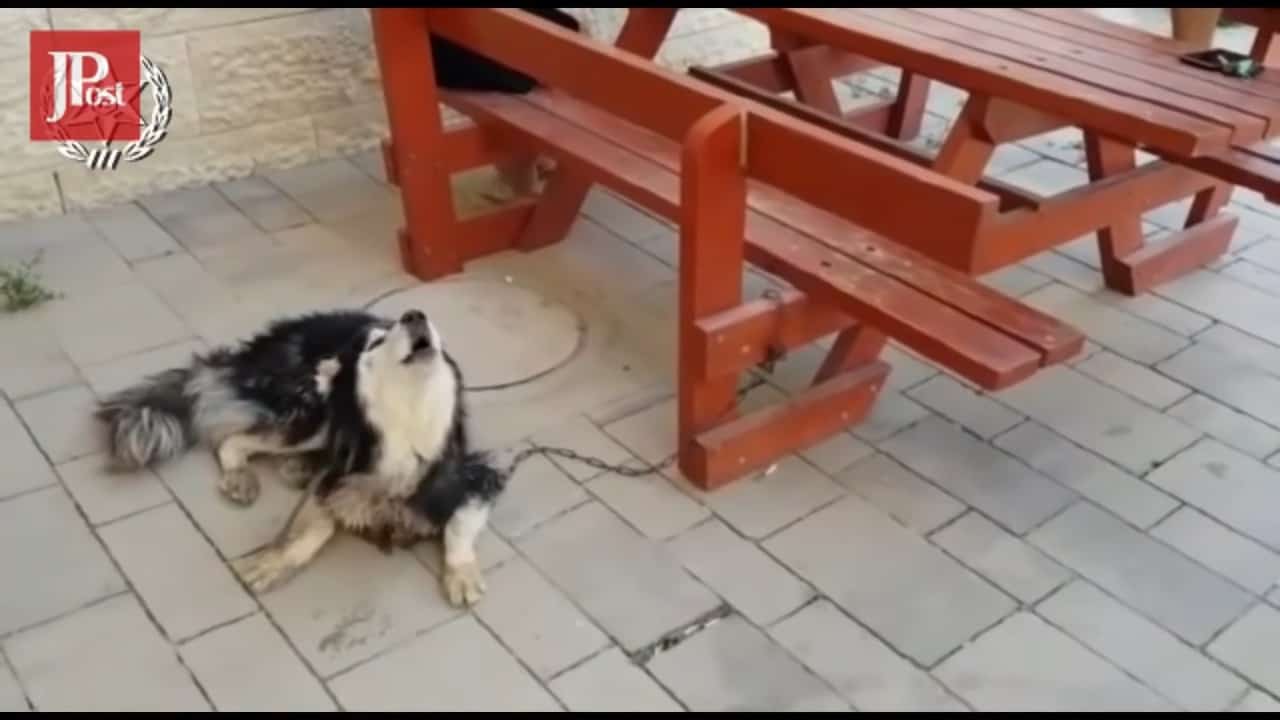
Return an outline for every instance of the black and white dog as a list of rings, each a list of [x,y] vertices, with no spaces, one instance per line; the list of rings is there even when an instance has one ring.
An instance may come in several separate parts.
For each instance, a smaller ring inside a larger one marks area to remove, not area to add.
[[[278,456],[284,476],[302,486],[319,474],[280,542],[235,563],[238,572],[257,591],[267,590],[305,566],[340,529],[376,540],[384,548],[442,532],[445,556],[443,582],[453,604],[474,604],[485,590],[474,547],[505,484],[505,476],[469,447],[461,370],[441,346],[439,334],[423,313],[411,310],[394,322],[361,312],[327,312],[279,321],[245,344],[193,358],[189,366],[160,373],[105,400],[97,414],[108,426],[114,467],[134,470],[169,459],[201,443],[214,449],[222,472],[217,486],[228,499],[248,506],[259,496],[259,482],[248,462],[253,455]],[[532,78],[437,36],[431,45],[438,84],[445,88],[526,94],[539,84]],[[582,31],[576,18],[555,7],[519,9],[576,32]]]
[[[255,591],[268,590],[306,565],[339,530],[402,544],[442,532],[445,558],[443,580],[448,599],[455,604],[475,604],[486,589],[475,555],[476,539],[486,527],[490,509],[503,490],[506,478],[469,447],[461,372],[425,313],[412,309],[394,321],[357,311],[325,312],[279,321],[242,345],[194,357],[188,366],[162,372],[105,400],[96,415],[109,426],[111,455],[117,469],[140,468],[169,459],[200,443],[213,448],[222,471],[218,487],[229,500],[248,505],[258,497],[259,483],[248,462],[254,454],[283,458],[285,476],[301,484],[316,478],[281,541],[233,564]]]

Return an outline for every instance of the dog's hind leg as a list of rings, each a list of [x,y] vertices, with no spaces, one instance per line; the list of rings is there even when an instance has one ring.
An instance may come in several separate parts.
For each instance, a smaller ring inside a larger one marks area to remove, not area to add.
[[[252,504],[260,494],[260,481],[249,465],[252,456],[262,454],[291,457],[281,464],[281,475],[286,482],[299,488],[309,480],[318,464],[308,455],[318,447],[319,434],[310,440],[296,445],[290,445],[281,441],[278,435],[267,433],[238,433],[228,437],[218,446],[217,455],[222,472],[218,486],[223,495],[234,502],[244,505]]]
[[[260,482],[249,466],[249,459],[256,454],[266,452],[278,452],[281,444],[267,434],[239,433],[229,436],[221,442],[217,449],[217,457],[221,470],[221,475],[218,482],[218,489],[226,498],[238,504],[247,505],[255,502],[260,492]]]
[[[486,502],[472,501],[458,508],[447,523],[443,534],[444,556],[444,569],[442,579],[449,602],[456,606],[473,605],[479,601],[487,589],[474,548],[479,536],[487,526],[490,507]]]
[[[335,534],[338,528],[335,518],[314,495],[308,495],[290,523],[282,540],[252,555],[236,560],[232,564],[238,575],[256,592],[266,592],[292,576],[306,565],[310,563]]]

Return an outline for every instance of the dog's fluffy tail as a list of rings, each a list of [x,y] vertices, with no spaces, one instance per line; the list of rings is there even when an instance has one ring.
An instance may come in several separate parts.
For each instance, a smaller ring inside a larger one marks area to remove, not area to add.
[[[119,392],[102,401],[95,416],[107,424],[112,469],[119,471],[136,470],[180,455],[193,445],[195,438],[192,419],[196,398],[187,390],[194,370],[188,367],[172,369],[147,377],[143,382]]]

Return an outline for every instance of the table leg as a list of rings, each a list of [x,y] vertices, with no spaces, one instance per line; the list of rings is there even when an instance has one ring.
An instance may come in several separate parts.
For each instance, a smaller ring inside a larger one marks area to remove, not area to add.
[[[1196,192],[1184,229],[1149,243],[1143,237],[1140,214],[1129,215],[1098,231],[1099,255],[1106,286],[1113,291],[1132,296],[1136,296],[1163,282],[1176,278],[1209,262],[1226,251],[1238,222],[1236,216],[1219,214],[1229,199],[1232,188],[1229,184],[1211,182],[1206,188]],[[1132,170],[1136,164],[1136,149],[1134,145],[1086,133],[1086,150],[1090,179],[1095,182]]]
[[[1141,223],[1142,199],[1133,200],[1129,186],[1099,187],[1099,210],[1110,223],[1098,230],[1100,262],[1106,287],[1128,295],[1136,295],[1198,267],[1221,254],[1226,249],[1237,220],[1232,216],[1217,215],[1229,196],[1229,186],[1207,180],[1197,191],[1186,229],[1151,244],[1143,239]],[[981,180],[994,148],[1005,142],[1014,142],[1065,126],[1059,119],[1007,101],[971,95],[961,112],[935,160],[934,168],[962,182],[974,184]],[[1135,171],[1137,149],[1132,145],[1086,132],[1086,151],[1090,181],[1096,183]],[[1148,189],[1157,194],[1175,192],[1177,185]],[[1064,232],[1049,225],[1042,230],[1047,233]],[[1179,182],[1171,175],[1167,183]]]
[[[886,130],[888,135],[903,140],[910,140],[918,136],[921,129],[931,80],[916,73],[903,70],[897,96],[891,109]]]
[[[463,262],[458,245],[457,219],[452,198],[449,168],[445,165],[444,136],[425,8],[375,8],[371,10],[374,41],[383,84],[390,132],[394,142],[389,164],[395,168],[395,182],[401,189],[406,226],[399,231],[399,241],[403,264],[409,272],[420,278],[433,279],[460,271]]]
[[[997,145],[985,128],[984,116],[987,110],[987,104],[984,99],[973,97],[965,104],[946,137],[933,164],[934,168],[944,174],[969,184],[975,184],[985,175],[985,170]]]
[[[746,141],[738,113],[731,108],[723,107],[699,120],[691,129],[682,151],[679,289],[679,371],[678,411],[679,467],[687,475],[705,484],[710,484],[707,457],[696,445],[697,436],[733,414],[736,408],[738,372],[719,373],[715,378],[700,378],[698,320],[737,307],[742,299],[747,182],[739,163],[740,149]]]
[[[1103,277],[1107,287],[1114,289],[1133,286],[1128,269],[1121,260],[1143,247],[1143,236],[1140,215],[1132,215],[1098,231],[1098,247]],[[1089,133],[1085,140],[1086,157],[1089,177],[1092,182],[1098,182],[1108,177],[1128,172],[1136,167],[1136,157],[1134,149],[1128,145]]]
[[[1250,55],[1254,60],[1266,66],[1274,67],[1280,64],[1280,47],[1273,45],[1274,32],[1268,29],[1259,28],[1252,45]]]
[[[771,29],[770,43],[773,52],[764,56],[714,67],[692,67],[689,72],[696,77],[706,78],[727,75],[775,94],[791,91],[799,102],[847,120],[867,129],[902,140],[913,140],[921,129],[930,83],[929,79],[912,72],[903,72],[895,99],[857,108],[847,113],[842,111],[832,85],[835,79],[885,66],[881,62],[824,45],[814,45],[787,33]]]
[[[1279,17],[1273,8],[1222,8],[1222,18],[1253,26],[1257,29],[1250,52],[1252,58],[1265,66],[1274,67],[1280,64],[1280,48],[1274,44],[1274,36],[1280,29]]]
[[[796,37],[771,30],[770,42],[771,47],[785,68],[785,74],[789,74],[794,95],[798,101],[832,114],[842,115],[838,99],[833,87],[834,74],[842,53],[826,46],[805,44]]]
[[[578,216],[592,185],[591,179],[566,168],[558,168],[548,181],[540,199],[516,244],[524,250],[536,249],[556,243],[565,237]],[[647,58],[655,57],[674,20],[677,8],[661,8],[645,9],[629,8],[627,18],[615,45],[619,48]]]

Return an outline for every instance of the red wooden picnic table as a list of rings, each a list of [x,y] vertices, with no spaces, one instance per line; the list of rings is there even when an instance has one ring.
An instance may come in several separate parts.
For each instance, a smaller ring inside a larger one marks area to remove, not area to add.
[[[1131,295],[1191,270],[1226,251],[1237,218],[1222,211],[1235,184],[1280,201],[1280,148],[1268,142],[1280,132],[1280,70],[1267,69],[1253,79],[1236,78],[1186,65],[1178,57],[1190,49],[1183,43],[1129,28],[1074,9],[938,8],[733,8],[770,28],[774,51],[762,58],[713,69],[695,68],[693,74],[925,164],[948,176],[995,191],[1025,230],[1028,212],[1040,220],[1036,238],[1019,231],[1001,239],[977,272],[985,272],[1097,230],[1103,273],[1111,288]],[[995,147],[1064,127],[1077,127],[1084,133],[1089,183],[1051,197],[1037,197],[983,177]],[[841,115],[830,81],[866,64],[900,67],[904,76],[895,102],[852,117]],[[934,158],[897,140],[917,131],[930,78],[969,92],[968,100]],[[1155,241],[1143,241],[1141,213],[1187,197],[1194,197],[1184,229]],[[668,10],[631,7],[625,34],[653,34]],[[1160,159],[1139,164],[1139,148]],[[794,90],[796,101],[778,94]]]

